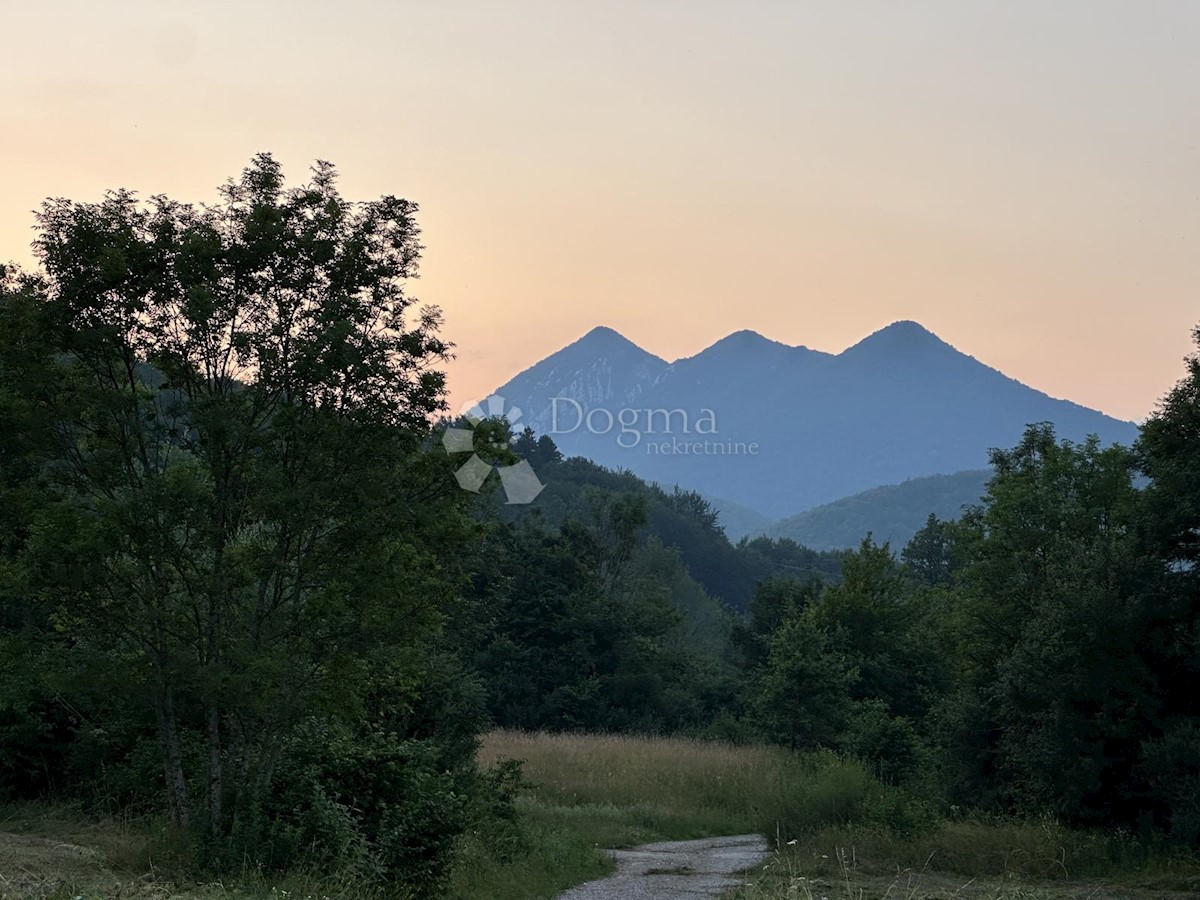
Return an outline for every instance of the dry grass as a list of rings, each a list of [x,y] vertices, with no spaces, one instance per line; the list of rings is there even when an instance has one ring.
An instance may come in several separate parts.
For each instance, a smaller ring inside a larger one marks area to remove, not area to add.
[[[1200,869],[1194,857],[1149,849],[1128,839],[1073,831],[1051,822],[946,821],[927,815],[912,798],[885,788],[856,764],[825,755],[796,755],[778,749],[676,739],[496,732],[486,737],[482,760],[524,759],[526,777],[536,785],[524,808],[527,819],[546,823],[555,833],[573,833],[612,848],[662,838],[684,838],[747,832],[765,833],[782,848],[748,886],[735,894],[737,900],[1053,900],[1200,897]]]
[[[690,795],[698,785],[709,785],[713,796],[724,798],[732,791],[746,797],[747,790],[755,794],[769,792],[768,782],[779,783],[795,757],[773,748],[684,739],[602,735],[555,734],[494,731],[484,738],[479,759],[485,765],[504,758],[524,760],[526,778],[565,797],[617,803],[644,799],[648,789],[658,798],[677,795],[682,788]]]
[[[578,810],[577,814],[603,819],[607,813],[635,826],[625,843],[642,839],[678,839],[751,832],[773,835],[789,832],[804,822],[808,827],[856,821],[866,815],[888,791],[859,765],[825,754],[799,755],[776,748],[684,739],[530,733],[499,731],[487,735],[480,756],[485,764],[504,758],[521,760],[538,802]]]
[[[85,896],[157,898],[169,895],[155,877],[146,855],[147,838],[127,823],[111,819],[102,823],[88,820],[71,807],[60,806],[25,805],[0,812],[0,900]]]
[[[535,796],[543,803],[590,811],[601,819],[606,809],[620,812],[621,819],[640,816],[656,836],[686,838],[727,830],[752,830],[761,826],[784,777],[787,761],[773,750],[676,739],[548,734],[526,734],[502,731],[486,736],[480,757],[486,763],[503,758],[522,760],[526,778],[534,785]]]

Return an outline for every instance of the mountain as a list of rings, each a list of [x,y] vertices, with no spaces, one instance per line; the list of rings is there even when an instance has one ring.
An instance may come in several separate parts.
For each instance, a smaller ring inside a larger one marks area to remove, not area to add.
[[[838,354],[782,344],[746,330],[732,334],[694,356],[669,363],[649,353],[611,329],[599,328],[513,378],[495,392],[524,412],[520,422],[552,437],[565,454],[582,456],[665,485],[677,484],[779,518],[881,485],[899,483],[907,479],[986,467],[989,448],[1014,446],[1028,423],[1052,421],[1062,437],[1080,441],[1093,432],[1107,442],[1132,442],[1137,426],[1030,388],[949,345],[916,322],[904,321],[887,326]]]
[[[930,512],[945,520],[959,518],[964,506],[979,503],[993,471],[985,469],[911,479],[899,484],[882,486],[823,505],[777,522],[766,530],[768,537],[788,538],[815,550],[835,550],[855,547],[870,533],[877,543],[890,542],[892,549],[898,552],[925,524]]]
[[[495,393],[505,398],[509,405],[522,409],[521,426],[528,425],[540,434],[554,434],[553,409],[550,398],[561,398],[575,401],[588,409],[623,408],[636,404],[647,388],[654,383],[669,366],[667,362],[645,351],[612,329],[602,326],[593,329],[581,338],[516,376]],[[558,403],[565,413],[573,410],[569,403]]]

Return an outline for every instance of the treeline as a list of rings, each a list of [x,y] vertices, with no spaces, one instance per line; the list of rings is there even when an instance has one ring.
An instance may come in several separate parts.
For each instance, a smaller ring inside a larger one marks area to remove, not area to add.
[[[533,511],[507,537],[540,535],[540,544],[506,555],[523,573],[495,611],[492,649],[481,662],[492,720],[511,727],[670,730],[743,741],[768,740],[801,750],[827,747],[869,762],[880,776],[936,806],[1008,815],[1049,816],[1077,827],[1106,828],[1200,846],[1200,435],[1200,353],[1130,448],[1058,441],[1050,424],[1031,425],[1017,447],[991,452],[993,474],[982,502],[957,521],[930,520],[899,552],[866,539],[857,550],[832,558],[785,543],[743,541],[726,549],[756,587],[748,609],[702,641],[689,643],[671,623],[693,623],[708,607],[681,603],[680,597],[708,597],[685,558],[704,542],[685,541],[683,550],[665,547],[657,529],[629,509],[659,504],[686,508],[695,533],[720,534],[702,498],[641,486],[579,460],[555,462],[548,438],[539,441],[559,496],[583,503],[594,479],[610,478],[620,487],[595,495],[594,527],[580,531],[581,513],[548,530]],[[538,554],[561,553],[583,580],[539,594],[555,565]],[[611,522],[627,523],[624,544]]]
[[[842,583],[822,589],[792,583],[763,586],[748,622],[737,634],[747,662],[757,722],[776,740],[801,748],[819,743],[874,761],[883,777],[919,785],[926,795],[967,808],[1054,818],[1077,826],[1116,827],[1148,837],[1164,835],[1195,848],[1200,842],[1200,542],[1200,355],[1189,360],[1189,374],[1145,424],[1136,448],[1058,442],[1050,425],[1031,426],[1018,446],[991,454],[995,473],[983,502],[958,522],[930,521],[897,558],[869,541],[843,561]]]
[[[696,493],[648,486],[628,473],[613,473],[581,458],[563,460],[550,439],[525,432],[514,443],[514,453],[533,464],[546,485],[545,494],[529,507],[484,503],[479,515],[493,522],[484,556],[495,563],[477,573],[474,588],[482,615],[474,667],[483,678],[492,722],[506,727],[569,730],[615,730],[662,733],[683,731],[726,736],[741,703],[740,674],[732,655],[731,634],[756,585],[785,571],[812,579],[837,580],[840,555],[815,553],[788,541],[746,540],[730,545],[710,505]]]
[[[1195,362],[1132,449],[1058,443],[1048,426],[1033,427],[1017,449],[997,452],[985,502],[955,524],[932,520],[900,554],[868,542],[853,553],[817,553],[788,540],[728,540],[705,499],[560,455],[551,441],[492,420],[478,424],[474,450],[489,464],[528,460],[547,489],[531,506],[506,506],[490,478],[480,496],[461,490],[438,433],[445,411],[441,365],[449,355],[436,310],[419,308],[406,291],[421,255],[414,205],[395,198],[353,204],[339,195],[331,166],[319,165],[306,185],[287,189],[275,161],[262,155],[209,208],[115,192],[96,204],[50,201],[39,216],[38,272],[3,271],[0,292],[0,799],[60,799],[169,820],[184,864],[213,873],[309,865],[346,871],[404,894],[438,896],[464,831],[494,833],[494,852],[518,854],[512,767],[482,772],[475,764],[476,737],[489,726],[682,734],[830,749],[857,756],[929,801],[1200,840],[1200,644],[1196,560],[1200,546],[1200,363]]]

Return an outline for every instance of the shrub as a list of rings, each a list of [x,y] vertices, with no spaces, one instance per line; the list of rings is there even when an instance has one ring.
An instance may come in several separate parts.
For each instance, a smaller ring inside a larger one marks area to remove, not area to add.
[[[1157,800],[1164,812],[1165,823],[1172,837],[1195,846],[1200,843],[1200,727],[1192,720],[1181,720],[1168,726],[1161,739],[1146,742],[1143,746],[1142,774],[1148,781],[1153,797]]]

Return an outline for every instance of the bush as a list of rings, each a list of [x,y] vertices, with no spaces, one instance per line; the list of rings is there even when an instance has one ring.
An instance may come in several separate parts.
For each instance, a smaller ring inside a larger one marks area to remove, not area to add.
[[[300,866],[345,872],[367,882],[395,885],[417,896],[435,896],[448,871],[454,839],[468,826],[471,797],[477,778],[469,761],[448,768],[434,740],[405,740],[384,730],[364,731],[336,730],[314,724],[290,750],[269,801],[257,810],[249,810],[243,825],[234,835],[232,852],[266,869],[285,869]]]
[[[889,715],[885,702],[876,699],[856,703],[840,742],[845,751],[873,766],[882,779],[890,783],[900,783],[916,772],[921,756],[921,743],[912,722],[905,717]]]
[[[862,762],[825,751],[798,757],[795,769],[788,774],[789,787],[781,802],[780,833],[789,837],[811,833],[826,827],[879,827],[903,834],[917,833],[930,827],[937,821],[937,814],[930,805],[917,799],[906,791],[880,782]]]
[[[1200,844],[1200,728],[1194,720],[1181,720],[1168,726],[1162,738],[1143,744],[1142,773],[1149,784],[1152,796],[1160,807],[1168,830],[1172,837],[1193,846]]]

